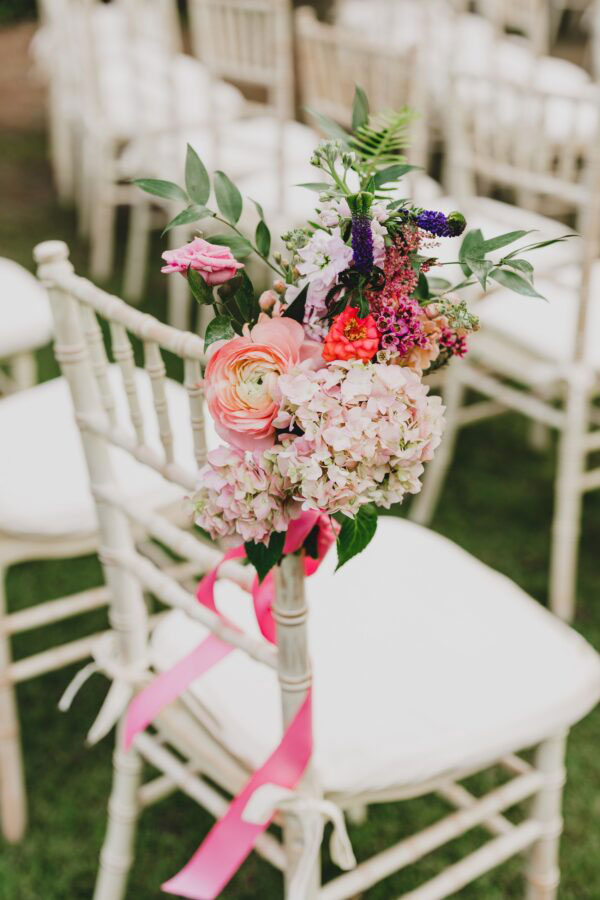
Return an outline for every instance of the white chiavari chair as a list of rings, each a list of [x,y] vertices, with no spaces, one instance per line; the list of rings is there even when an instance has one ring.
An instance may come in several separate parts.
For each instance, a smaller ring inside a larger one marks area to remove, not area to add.
[[[511,33],[523,36],[530,44],[536,54],[542,55],[550,53],[551,35],[551,20],[552,10],[550,0],[478,0],[477,9],[492,22],[500,34]]]
[[[0,257],[0,359],[7,367],[6,373],[0,369],[0,394],[9,393],[16,389],[29,388],[37,382],[37,368],[34,352],[49,343],[52,336],[52,319],[47,297],[34,276],[14,261]]]
[[[351,111],[355,85],[360,85],[368,95],[371,111],[375,114],[407,106],[417,114],[411,125],[407,156],[409,162],[424,169],[411,174],[400,189],[404,197],[407,183],[414,202],[427,205],[442,193],[440,186],[425,173],[428,153],[428,118],[426,83],[423,77],[418,44],[407,39],[405,44],[387,44],[372,35],[366,40],[364,33],[346,26],[318,21],[312,8],[302,6],[296,13],[296,41],[300,95],[304,109],[311,109],[334,120],[347,129],[351,129]]]
[[[544,249],[530,260],[541,270],[535,286],[548,300],[515,295],[502,287],[477,305],[483,331],[472,340],[472,355],[449,370],[446,389],[447,425],[445,442],[426,476],[424,488],[411,511],[412,519],[425,524],[432,516],[452,453],[458,427],[507,410],[517,410],[542,427],[558,429],[559,445],[550,559],[549,605],[560,616],[570,621],[574,608],[582,495],[600,486],[599,469],[588,469],[588,457],[599,444],[593,399],[598,392],[598,355],[600,271],[597,262],[600,224],[599,189],[600,106],[597,88],[559,96],[519,85],[511,87],[496,82],[480,83],[480,91],[461,96],[459,77],[455,94],[452,168],[467,181],[481,177],[497,188],[510,188],[531,197],[555,201],[572,214],[581,237]],[[550,220],[528,223],[514,207],[506,206],[502,216],[513,226],[540,229],[529,236],[535,241],[568,230]],[[471,228],[481,225],[485,238],[500,232],[483,218],[499,201],[466,199],[464,207]],[[470,389],[489,398],[476,405],[464,405],[465,390]],[[493,108],[494,122],[484,113]]]
[[[48,343],[52,336],[52,318],[46,292],[36,279],[11,260],[0,260],[0,280],[2,287],[2,317],[0,323],[0,356],[12,362],[12,377],[22,389],[0,399],[0,470],[4,473],[0,495],[0,829],[8,841],[20,841],[27,826],[26,794],[15,690],[20,683],[87,658],[98,636],[91,635],[52,646],[36,654],[13,660],[11,644],[15,636],[108,606],[109,589],[102,586],[38,603],[33,597],[31,605],[18,611],[8,610],[5,593],[7,574],[11,566],[36,559],[67,559],[96,552],[98,545],[98,529],[94,506],[89,493],[88,478],[67,385],[62,377],[35,386],[34,346]],[[121,372],[131,396],[132,416],[139,431],[144,410],[153,405],[153,385],[160,376],[153,368],[153,357],[147,358],[147,371],[135,372],[131,350],[115,327],[113,337],[114,366],[108,363],[97,322],[88,312],[84,324],[96,374],[111,420],[117,424],[126,421],[124,391],[117,392]],[[131,459],[122,451],[116,450],[111,455],[123,492],[135,502],[143,498],[157,508],[173,510],[173,517],[180,520],[183,492]],[[170,403],[179,407],[180,417],[185,416],[188,400],[183,387],[168,379],[166,391]],[[191,441],[186,445],[184,434],[177,451],[188,463],[193,457]],[[154,453],[160,445],[158,428],[147,430],[147,441]],[[142,532],[137,537],[145,552],[159,557]],[[174,570],[182,580],[194,572],[187,566]],[[136,390],[141,409],[135,411]],[[161,557],[161,564],[173,564]]]
[[[595,703],[600,693],[600,660],[580,637],[512,584],[443,538],[405,521],[384,516],[372,545],[334,576],[334,558],[327,558],[315,576],[303,583],[301,557],[288,556],[277,576],[275,648],[260,637],[246,592],[253,571],[232,562],[223,567],[216,591],[223,612],[240,630],[232,629],[135,550],[129,527],[136,523],[180,557],[210,567],[223,556],[137,502],[130,502],[115,485],[108,455],[116,444],[189,492],[197,482],[197,469],[173,464],[171,433],[181,412],[161,402],[160,350],[181,358],[190,399],[186,428],[194,437],[198,464],[204,459],[203,408],[200,386],[203,343],[197,336],[165,326],[74,275],[65,244],[50,241],[35,248],[40,277],[49,289],[57,334],[57,354],[71,389],[98,511],[102,557],[113,596],[114,643],[98,645],[95,659],[112,684],[102,715],[105,725],[122,714],[125,703],[153,672],[167,669],[212,631],[236,649],[155,720],[153,730],[137,736],[127,753],[121,743],[123,718],[119,720],[108,824],[94,900],[120,900],[125,894],[138,811],[177,787],[219,818],[228,805],[215,786],[229,794],[239,791],[251,771],[265,760],[303,700],[313,676],[315,743],[310,772],[297,792],[287,793],[275,820],[283,825],[284,841],[265,831],[255,849],[285,874],[284,896],[301,900],[342,900],[353,896],[480,824],[492,839],[405,896],[411,900],[433,900],[447,896],[511,856],[526,850],[529,900],[555,900],[559,876],[557,862],[566,729]],[[155,374],[156,415],[162,424],[163,453],[151,453],[134,431],[128,441],[108,421],[81,325],[81,314],[99,316],[124,338],[126,330],[142,342]],[[338,811],[398,799],[438,792],[454,810],[435,823],[321,886],[318,855],[305,836],[328,815],[334,822],[333,858],[349,868],[353,861]],[[469,774],[494,765],[511,775],[506,782],[477,798],[459,783]],[[172,610],[150,621],[141,596],[145,588]],[[530,797],[531,811],[515,825],[503,812]],[[160,772],[153,781],[140,785],[143,760]],[[539,744],[534,764],[526,763],[515,751]],[[261,817],[260,805],[255,794],[246,808],[246,815]],[[531,646],[536,647],[536,666],[531,665]]]

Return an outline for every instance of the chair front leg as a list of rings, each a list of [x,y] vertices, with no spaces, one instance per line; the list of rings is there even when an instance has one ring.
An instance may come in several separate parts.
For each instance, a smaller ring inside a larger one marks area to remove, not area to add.
[[[0,822],[3,835],[8,842],[15,843],[23,838],[27,824],[27,810],[26,793],[15,689],[10,677],[11,651],[9,634],[4,626],[7,614],[5,594],[6,571],[0,567]]]
[[[116,745],[113,760],[113,783],[108,806],[108,819],[107,830],[100,856],[100,861],[93,900],[122,900],[125,896],[128,876],[133,860],[133,851],[139,808],[138,794],[142,769],[142,760],[135,748],[125,751],[122,744],[122,724],[117,729]]]
[[[544,784],[533,801],[532,817],[541,823],[543,830],[541,836],[530,849],[526,873],[527,888],[525,900],[555,900],[560,878],[560,872],[558,863],[560,836],[562,832],[563,822],[561,814],[562,800],[562,793],[566,775],[564,761],[567,733],[562,733],[542,743],[536,752],[536,767],[544,776]]]
[[[443,398],[446,409],[445,418],[446,422],[443,439],[432,460],[426,464],[422,490],[412,501],[409,512],[409,519],[417,524],[428,525],[433,517],[443,486],[446,474],[452,458],[459,426],[458,418],[465,391],[458,369],[459,363],[449,369],[446,378],[444,389]]]
[[[579,377],[575,376],[567,386],[566,419],[560,439],[558,465],[555,486],[555,506],[552,527],[549,598],[550,609],[566,621],[571,621],[574,613],[582,499],[580,480],[584,470],[585,459],[584,440],[587,428],[588,398],[584,376],[582,372]]]

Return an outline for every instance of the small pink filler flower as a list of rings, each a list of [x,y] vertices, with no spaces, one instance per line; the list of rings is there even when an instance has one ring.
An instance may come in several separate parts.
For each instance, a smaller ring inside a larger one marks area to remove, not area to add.
[[[288,317],[276,317],[259,323],[252,328],[249,335],[215,343],[213,353],[206,369],[204,382],[206,399],[218,433],[225,441],[243,450],[265,449],[274,443],[275,429],[273,421],[279,410],[280,395],[278,385],[279,378],[305,360],[309,360],[312,366],[318,365],[322,345],[306,340],[302,325]]]
[[[221,284],[234,277],[238,269],[243,268],[243,264],[236,260],[228,247],[212,244],[201,238],[196,238],[180,248],[165,251],[161,256],[167,264],[160,271],[166,274],[177,272],[185,275],[189,267],[198,272],[209,286]]]

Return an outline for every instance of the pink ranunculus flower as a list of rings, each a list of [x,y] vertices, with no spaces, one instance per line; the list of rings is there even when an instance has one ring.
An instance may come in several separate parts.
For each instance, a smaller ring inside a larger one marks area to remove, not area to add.
[[[243,268],[243,264],[236,260],[228,247],[212,244],[201,238],[195,238],[190,242],[177,249],[165,251],[161,256],[167,264],[160,271],[167,274],[178,272],[185,275],[189,267],[198,272],[209,286],[221,284],[229,280],[235,276],[238,269]]]
[[[278,385],[279,377],[304,362],[307,369],[323,366],[320,344],[306,340],[302,326],[288,317],[266,318],[251,329],[249,335],[213,344],[211,357],[206,369],[204,382],[206,399],[218,433],[225,441],[243,450],[265,449],[274,443],[275,429],[273,421],[278,413],[280,397]]]

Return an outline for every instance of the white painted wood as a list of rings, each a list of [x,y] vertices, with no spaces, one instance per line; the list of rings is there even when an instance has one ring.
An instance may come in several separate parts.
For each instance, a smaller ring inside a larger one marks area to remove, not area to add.
[[[11,654],[9,635],[0,627],[0,822],[5,839],[11,842],[17,842],[23,838],[27,824],[26,793],[14,683],[10,676]],[[0,626],[6,613],[5,584],[5,571],[0,568]]]
[[[81,326],[80,307],[87,307],[110,322],[112,334],[122,346],[129,331],[144,343],[147,364],[155,383],[158,419],[168,414],[160,349],[171,351],[182,358],[190,400],[190,429],[196,432],[195,452],[198,463],[204,458],[201,385],[202,340],[155,321],[71,274],[65,246],[53,241],[35,249],[41,275],[48,285],[56,318],[57,356],[70,383],[90,472],[101,530],[100,554],[112,595],[110,619],[119,650],[119,658],[107,660],[96,643],[93,656],[112,683],[103,717],[112,712],[111,704],[147,682],[151,673],[147,635],[154,623],[148,621],[143,599],[144,589],[164,603],[184,611],[189,632],[194,618],[241,653],[277,671],[284,724],[290,724],[311,684],[302,556],[286,556],[276,572],[276,598],[273,612],[277,630],[277,647],[252,637],[205,609],[177,580],[221,561],[222,553],[141,503],[128,501],[118,489],[108,464],[107,447],[114,444],[177,483],[194,475],[146,454],[143,421],[127,442],[109,423],[92,368],[92,354]],[[555,877],[556,821],[561,798],[557,779],[560,747],[552,737],[540,750],[534,767],[510,755],[496,761],[512,774],[508,782],[477,799],[457,782],[473,773],[465,767],[449,777],[447,768],[424,784],[390,785],[369,798],[359,789],[326,800],[344,809],[439,790],[458,810],[320,888],[319,863],[312,864],[310,828],[322,826],[310,798],[318,799],[322,791],[310,766],[298,789],[298,799],[285,802],[276,817],[283,825],[283,846],[265,833],[256,848],[264,857],[285,871],[285,896],[294,897],[294,875],[309,862],[313,876],[302,900],[348,898],[480,824],[496,837],[407,896],[423,900],[445,897],[515,853],[531,846],[530,883],[547,887]],[[117,745],[107,833],[100,861],[95,900],[123,900],[138,810],[172,790],[175,785],[218,817],[227,803],[207,778],[229,793],[238,791],[249,773],[242,749],[234,754],[192,691],[161,713],[155,724],[159,736],[139,735],[128,754]],[[133,527],[189,561],[161,570],[162,554],[136,552]],[[504,810],[535,795],[533,815],[515,827],[502,814]],[[248,589],[253,570],[231,562],[223,565],[221,576]],[[140,756],[162,773],[152,783],[140,788]],[[54,618],[60,606],[41,611],[37,620]],[[171,432],[163,427],[163,447],[168,455]],[[78,601],[81,608],[99,601],[93,594]],[[537,893],[534,900],[550,900],[552,893]]]
[[[595,440],[590,416],[592,399],[600,390],[600,379],[585,351],[591,325],[590,276],[600,245],[600,93],[596,85],[582,84],[549,89],[534,83],[525,86],[510,79],[510,74],[474,80],[468,75],[453,73],[452,110],[446,119],[453,188],[459,204],[476,212],[475,194],[478,183],[515,191],[518,204],[544,205],[563,214],[574,214],[581,237],[578,241],[580,256],[574,311],[574,336],[568,359],[543,358],[524,341],[511,340],[509,334],[486,322],[484,301],[481,342],[473,338],[471,355],[457,366],[461,376],[449,373],[446,390],[448,439],[426,470],[423,489],[411,508],[410,517],[424,525],[431,520],[451,458],[457,427],[479,419],[457,394],[456,377],[460,377],[464,389],[471,389],[508,409],[519,412],[531,420],[544,438],[547,427],[559,430],[561,448],[556,479],[549,594],[551,609],[569,622],[574,612],[582,492],[600,487],[594,472],[587,472],[587,455]],[[560,282],[560,270],[548,273],[548,281]]]
[[[560,734],[541,744],[537,751],[536,765],[544,780],[544,785],[533,801],[532,817],[541,824],[541,835],[531,849],[526,873],[527,885],[526,900],[555,900],[560,879],[560,873],[558,865],[558,849],[563,826],[561,811],[563,787],[566,779],[564,760],[566,743],[566,734]]]

